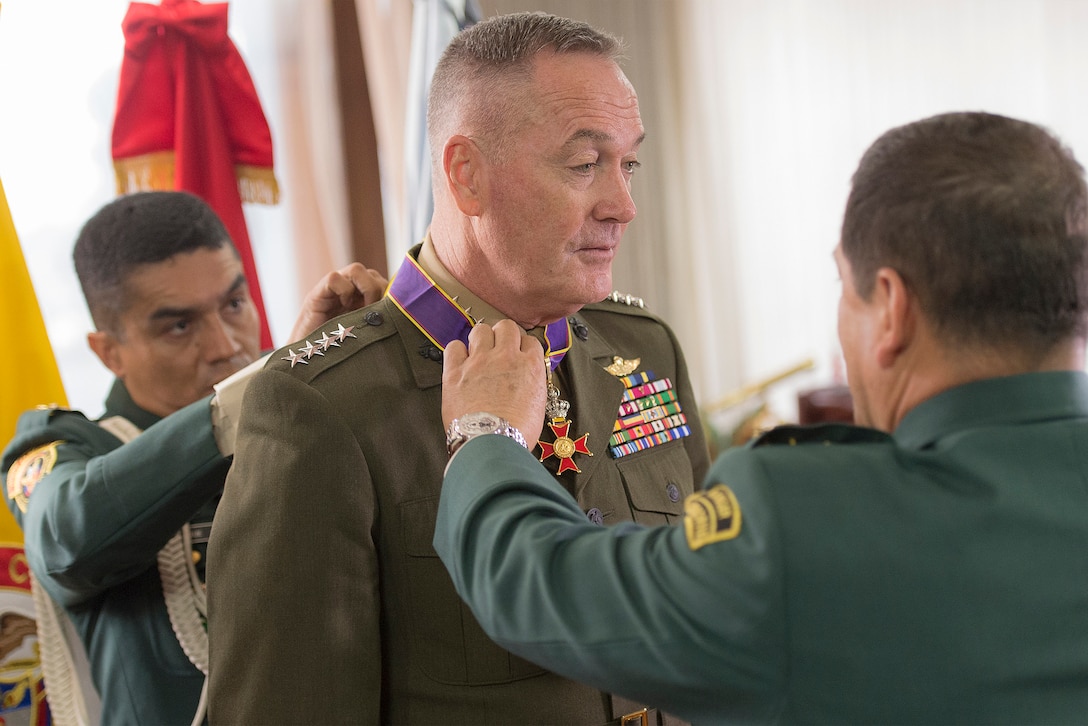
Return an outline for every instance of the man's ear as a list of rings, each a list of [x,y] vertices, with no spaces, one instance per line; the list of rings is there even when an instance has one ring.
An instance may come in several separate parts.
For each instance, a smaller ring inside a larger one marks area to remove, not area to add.
[[[467,216],[479,216],[483,207],[481,193],[483,189],[484,158],[480,149],[471,139],[462,135],[455,135],[448,140],[443,150],[443,173],[451,196],[461,213]]]
[[[880,268],[876,273],[872,302],[880,308],[877,323],[879,328],[875,337],[875,351],[877,363],[883,368],[890,368],[896,363],[900,356],[910,345],[915,337],[917,321],[917,300],[899,273],[891,268]]]
[[[124,364],[120,349],[120,342],[114,334],[106,331],[95,331],[87,334],[88,345],[104,365],[118,378],[124,379]]]

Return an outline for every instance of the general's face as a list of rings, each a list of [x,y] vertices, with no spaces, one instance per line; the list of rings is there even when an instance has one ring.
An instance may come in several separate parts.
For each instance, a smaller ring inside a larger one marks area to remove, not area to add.
[[[533,78],[535,104],[500,158],[487,161],[488,202],[479,219],[477,241],[492,273],[503,281],[502,300],[489,301],[525,325],[551,322],[611,293],[611,266],[626,227],[637,213],[629,190],[644,132],[634,90],[614,62],[588,54],[554,55],[546,52],[535,60]]]
[[[135,403],[150,412],[163,417],[213,392],[212,386],[256,359],[259,354],[260,329],[258,316],[244,278],[241,262],[228,246],[216,250],[203,248],[174,256],[162,262],[140,266],[127,277],[125,290],[129,305],[120,318],[120,335],[100,331],[90,335],[101,336],[92,346],[112,372],[123,380]]]
[[[872,306],[857,293],[850,263],[843,254],[840,246],[835,249],[834,256],[839,273],[841,289],[838,311],[838,334],[847,371],[848,382],[853,401],[855,424],[868,426],[874,425],[869,394],[870,368],[866,354],[870,337]]]

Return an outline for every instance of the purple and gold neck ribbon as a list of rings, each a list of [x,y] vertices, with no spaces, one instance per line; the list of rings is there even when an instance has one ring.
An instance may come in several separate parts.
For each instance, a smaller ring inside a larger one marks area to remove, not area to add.
[[[467,345],[469,332],[476,322],[465,310],[434,282],[410,255],[406,256],[390,285],[387,294],[393,302],[432,343],[444,350],[447,344],[453,340],[460,340]],[[544,332],[546,355],[551,371],[557,367],[571,346],[570,328],[566,317],[547,325]]]

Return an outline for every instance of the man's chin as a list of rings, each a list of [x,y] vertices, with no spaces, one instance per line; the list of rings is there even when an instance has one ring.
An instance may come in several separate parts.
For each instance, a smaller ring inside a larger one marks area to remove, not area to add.
[[[610,276],[604,284],[596,284],[590,289],[584,297],[588,300],[587,304],[591,302],[595,303],[603,301],[611,295],[614,289],[611,284]]]

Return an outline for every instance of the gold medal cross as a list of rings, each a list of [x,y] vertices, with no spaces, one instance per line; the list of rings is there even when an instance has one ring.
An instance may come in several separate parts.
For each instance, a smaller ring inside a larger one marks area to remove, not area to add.
[[[593,456],[587,445],[588,433],[584,434],[576,440],[569,437],[568,433],[572,422],[561,418],[547,424],[557,438],[551,443],[540,441],[541,453],[540,462],[553,455],[560,460],[557,475],[569,470],[580,473],[581,471],[573,461],[573,454],[580,453]]]

